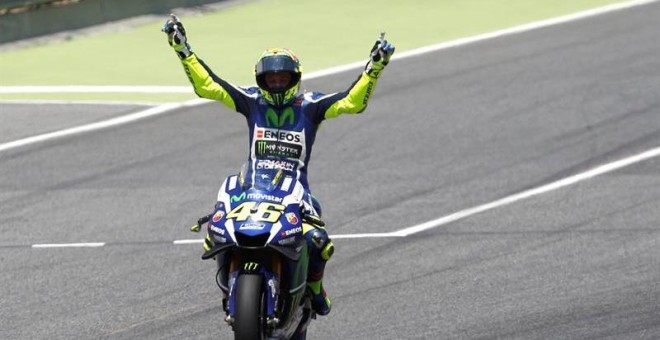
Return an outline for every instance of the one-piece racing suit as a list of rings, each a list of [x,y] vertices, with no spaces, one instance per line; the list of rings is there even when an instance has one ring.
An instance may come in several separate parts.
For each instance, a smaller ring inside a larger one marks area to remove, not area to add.
[[[366,107],[369,99],[375,88],[377,79],[364,72],[357,79],[346,91],[326,95],[313,92],[300,94],[287,106],[280,108],[271,107],[260,93],[258,87],[237,87],[216,76],[203,61],[197,58],[194,53],[181,60],[185,71],[198,96],[220,102],[243,115],[248,122],[250,147],[246,180],[250,179],[257,169],[284,169],[286,173],[298,179],[306,190],[308,201],[312,201],[307,178],[307,167],[318,128],[325,119],[333,118],[345,113],[353,114],[362,112]],[[325,263],[332,254],[334,248],[324,228],[308,227],[303,231],[311,249],[308,281],[317,281],[322,278]],[[316,205],[316,210],[320,211],[320,206]]]

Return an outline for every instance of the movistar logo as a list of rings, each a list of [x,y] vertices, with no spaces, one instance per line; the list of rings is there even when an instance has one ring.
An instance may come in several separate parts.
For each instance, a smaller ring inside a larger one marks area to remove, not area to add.
[[[275,127],[280,128],[286,124],[287,120],[289,125],[293,125],[295,120],[293,108],[289,107],[285,107],[279,115],[271,108],[268,108],[266,115],[266,122],[268,127]]]
[[[239,195],[232,195],[231,198],[231,202],[238,202],[244,200],[246,196],[246,193],[244,192]]]

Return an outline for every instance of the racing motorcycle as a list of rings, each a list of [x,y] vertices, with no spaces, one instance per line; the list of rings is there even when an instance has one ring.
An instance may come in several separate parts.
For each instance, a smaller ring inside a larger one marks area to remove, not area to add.
[[[306,287],[309,256],[307,244],[303,235],[303,223],[322,224],[320,221],[302,212],[304,188],[295,178],[284,174],[282,170],[257,170],[246,180],[245,166],[239,175],[227,177],[220,190],[214,213],[200,219],[192,230],[197,232],[202,224],[207,224],[208,234],[205,240],[205,252],[201,259],[215,259],[218,265],[216,282],[224,294],[223,309],[226,314],[225,321],[233,328],[235,339],[305,339],[307,328],[311,320],[316,317]]]

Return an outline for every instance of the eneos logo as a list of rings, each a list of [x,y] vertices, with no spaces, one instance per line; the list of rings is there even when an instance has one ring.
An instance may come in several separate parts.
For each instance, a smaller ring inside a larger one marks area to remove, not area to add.
[[[283,231],[280,233],[281,237],[286,237],[297,233],[302,232],[302,227],[300,226],[298,227],[284,231]]]
[[[290,142],[297,143],[302,143],[304,140],[303,132],[288,131],[271,129],[261,128],[257,128],[256,133],[256,137],[260,139],[274,140]]]

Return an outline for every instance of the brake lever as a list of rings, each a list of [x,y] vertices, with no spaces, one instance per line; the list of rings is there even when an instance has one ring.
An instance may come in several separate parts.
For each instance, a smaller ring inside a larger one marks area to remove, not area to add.
[[[190,229],[191,232],[198,232],[201,230],[201,226],[206,223],[208,223],[208,222],[213,214],[208,214],[210,215],[204,216],[198,219],[197,224],[193,225]]]

